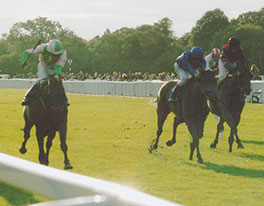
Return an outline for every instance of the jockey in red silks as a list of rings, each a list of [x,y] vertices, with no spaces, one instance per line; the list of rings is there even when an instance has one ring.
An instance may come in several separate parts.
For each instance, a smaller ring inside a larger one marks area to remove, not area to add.
[[[244,58],[243,47],[242,49],[240,41],[237,38],[233,37],[231,37],[226,44],[224,44],[222,53],[219,60],[219,78],[218,76],[219,82],[223,80],[227,75],[229,73],[234,74],[237,70],[237,62],[242,58]]]

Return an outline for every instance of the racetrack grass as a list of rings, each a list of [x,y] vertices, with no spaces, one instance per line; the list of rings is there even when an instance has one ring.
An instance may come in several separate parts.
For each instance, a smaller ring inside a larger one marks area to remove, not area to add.
[[[171,147],[166,147],[166,141],[172,137],[172,131],[173,115],[171,114],[165,123],[158,150],[150,154],[147,149],[156,135],[156,115],[155,106],[149,104],[150,98],[139,98],[83,95],[73,94],[68,94],[71,104],[69,108],[68,137],[69,158],[74,168],[72,172],[90,176],[126,185],[153,195],[186,205],[263,205],[264,199],[264,130],[263,126],[264,120],[264,106],[259,104],[246,104],[238,130],[245,149],[237,149],[234,142],[232,154],[228,152],[228,140],[229,128],[225,123],[225,135],[224,140],[220,139],[217,149],[209,149],[210,145],[213,141],[216,131],[216,122],[211,114],[207,118],[204,135],[200,142],[200,150],[205,163],[199,164],[195,155],[193,161],[188,161],[190,136],[185,125],[181,124],[178,128],[177,143]],[[38,162],[38,151],[35,130],[31,131],[32,136],[27,145],[28,152],[24,155],[18,152],[23,139],[23,134],[20,130],[23,126],[21,101],[24,95],[25,90],[0,90],[0,126],[1,130],[0,137],[0,151],[12,155],[32,161]],[[47,199],[2,183],[0,187],[0,205],[25,205],[43,201]],[[57,135],[50,153],[50,166],[61,169],[64,165],[58,136]]]

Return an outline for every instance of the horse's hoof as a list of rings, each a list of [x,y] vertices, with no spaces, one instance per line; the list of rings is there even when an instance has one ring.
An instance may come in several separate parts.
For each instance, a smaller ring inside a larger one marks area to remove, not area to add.
[[[210,146],[210,148],[215,149],[216,148],[216,144],[212,143]]]
[[[242,143],[239,143],[237,146],[238,149],[244,149],[244,147]]]
[[[148,148],[149,153],[152,153],[153,149],[154,151],[153,145],[149,145],[151,146]]]
[[[49,162],[45,160],[41,160],[40,163],[41,164],[47,166],[48,166]]]
[[[166,146],[171,146],[176,143],[176,141],[170,140],[169,141],[168,140],[166,144],[168,145]]]
[[[21,147],[19,151],[20,151],[21,154],[25,154],[27,151],[27,149],[23,147]]]
[[[205,163],[204,162],[202,158],[198,158],[197,162],[201,164]]]
[[[73,166],[70,164],[66,164],[68,165],[65,165],[64,169],[66,170],[71,169],[73,169]]]
[[[150,145],[150,148],[149,146],[148,150],[151,154],[153,150],[157,149],[157,145],[155,143],[154,145]]]

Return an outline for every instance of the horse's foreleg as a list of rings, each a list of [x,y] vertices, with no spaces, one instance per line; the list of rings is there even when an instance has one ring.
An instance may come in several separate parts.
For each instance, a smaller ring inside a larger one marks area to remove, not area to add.
[[[197,161],[198,163],[202,163],[204,162],[201,156],[201,154],[199,148],[199,138],[194,138],[192,144],[191,142],[191,147],[190,160],[192,160],[194,151],[196,147],[197,155]]]
[[[173,130],[173,136],[171,140],[167,141],[167,146],[171,146],[176,143],[176,134],[177,126],[183,122],[184,121],[178,118],[179,117],[174,117]]]
[[[234,134],[236,138],[237,148],[242,149],[244,149],[244,147],[239,138],[238,134],[237,133],[239,132],[234,133]],[[239,114],[236,119],[236,127],[237,127],[240,121],[240,114]]]
[[[189,160],[193,160],[193,156],[195,148],[194,142],[191,142],[190,145],[190,153]]]
[[[50,164],[49,163],[49,155],[50,149],[52,146],[52,142],[55,136],[55,131],[50,134],[48,136],[46,144],[46,162],[47,164],[46,165]]]
[[[162,128],[165,121],[169,113],[168,111],[161,111],[158,109],[157,108],[158,120],[158,124],[157,135],[156,140],[153,141],[154,143],[150,145],[149,152],[151,153],[153,150],[158,148],[158,146],[159,138],[162,133]]]
[[[196,160],[200,163],[203,163],[203,160],[200,153],[199,148],[199,127],[196,127],[194,123],[190,123],[188,126],[188,129],[192,137],[192,143],[190,145],[190,150],[191,148],[190,155],[189,159],[192,160],[193,158],[193,154],[196,147],[197,150],[197,156],[198,160]]]
[[[222,111],[221,113],[223,118],[227,123],[231,129],[230,135],[228,139],[229,145],[229,152],[232,152],[232,145],[234,141],[234,135],[237,135],[237,122],[235,118],[232,114],[232,113],[227,110],[224,104],[223,103]]]
[[[38,128],[36,129],[36,133],[39,149],[39,160],[40,164],[42,164],[47,165],[46,156],[44,150],[44,139],[45,135],[43,133],[42,134]]]
[[[237,148],[240,149],[244,149],[244,147],[239,138],[237,132],[235,135],[237,144]]]
[[[33,126],[33,125],[29,120],[25,120],[25,125],[23,130],[24,132],[24,140],[22,144],[20,149],[18,150],[23,154],[25,154],[27,152],[26,145],[27,142],[30,137],[30,131]]]
[[[228,139],[229,145],[229,152],[232,152],[232,147],[234,140],[234,133],[231,129],[230,134],[230,135]]]
[[[224,124],[223,126],[224,122],[224,121],[221,117],[220,120],[218,124],[217,125],[217,129],[216,136],[214,141],[210,146],[210,148],[216,148],[218,143],[219,135],[219,134],[223,132],[224,128]]]
[[[63,150],[64,158],[64,169],[72,169],[73,167],[70,163],[70,161],[69,161],[67,153],[68,149],[66,142],[66,141],[67,125],[62,125],[60,130],[59,131],[61,145],[60,145],[62,152]]]
[[[196,146],[197,152],[197,162],[199,163],[203,163],[204,162],[201,156],[199,148],[199,138],[198,141],[198,145]]]

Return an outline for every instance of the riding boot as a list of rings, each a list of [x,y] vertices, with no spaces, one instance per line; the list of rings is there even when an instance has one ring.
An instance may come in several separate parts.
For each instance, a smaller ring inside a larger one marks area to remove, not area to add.
[[[32,99],[38,95],[39,91],[39,83],[38,85],[37,83],[33,85],[27,92],[21,104],[24,105],[22,106],[29,105],[31,103]]]
[[[177,100],[178,95],[180,88],[180,87],[178,84],[175,86],[174,87],[171,91],[168,99],[168,102],[176,102]]]

